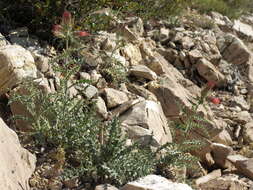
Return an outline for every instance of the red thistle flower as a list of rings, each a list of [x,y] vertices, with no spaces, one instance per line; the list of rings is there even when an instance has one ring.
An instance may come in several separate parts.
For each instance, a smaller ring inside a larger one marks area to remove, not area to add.
[[[58,25],[53,25],[53,27],[52,31],[55,36],[59,36],[61,34],[62,30],[62,26],[57,24]]]
[[[220,104],[221,102],[222,101],[218,98],[213,98],[215,97],[211,98],[210,99],[213,104]]]
[[[83,37],[91,35],[87,32],[85,31],[77,31],[76,33],[79,37]]]
[[[215,87],[216,83],[215,81],[208,81],[207,86],[211,89]]]
[[[70,24],[71,22],[72,16],[70,12],[68,11],[64,11],[63,15],[62,16],[62,22],[65,24]]]

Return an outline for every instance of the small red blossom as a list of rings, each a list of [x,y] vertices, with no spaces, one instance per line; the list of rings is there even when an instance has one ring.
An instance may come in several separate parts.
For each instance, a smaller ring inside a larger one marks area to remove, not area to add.
[[[208,81],[207,86],[211,89],[215,87],[216,83],[215,81]]]
[[[222,101],[218,98],[212,97],[214,98],[210,98],[211,102],[214,104],[220,104],[221,102]]]
[[[62,22],[65,24],[70,24],[71,22],[72,16],[70,12],[68,11],[64,11],[63,15],[62,16]]]
[[[79,37],[83,37],[91,35],[87,32],[85,31],[77,31],[76,33]]]
[[[53,25],[53,27],[52,31],[54,34],[54,35],[58,36],[61,32],[63,28],[61,27],[63,26],[56,24],[58,25]]]

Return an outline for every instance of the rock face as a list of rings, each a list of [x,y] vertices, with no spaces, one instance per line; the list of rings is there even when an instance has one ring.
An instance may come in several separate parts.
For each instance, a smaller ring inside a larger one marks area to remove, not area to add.
[[[28,180],[31,176],[35,168],[35,164],[36,160],[35,156],[30,153],[26,150],[22,148],[20,144],[17,136],[14,131],[8,128],[8,127],[0,117],[0,161],[1,159],[0,166],[0,189],[9,190],[21,190],[28,189],[29,185],[28,184]]]
[[[189,186],[185,184],[179,183],[174,183],[170,181],[163,177],[155,175],[149,175],[145,177],[133,182],[131,182],[122,187],[121,190],[191,190],[193,189]]]
[[[4,46],[0,47],[0,94],[2,94],[6,92],[11,88],[19,83],[23,80],[29,78],[35,78],[37,74],[37,70],[35,65],[34,63],[34,59],[30,52],[26,50],[20,46],[16,45],[6,45],[8,46]]]
[[[168,127],[167,121],[165,116],[160,105],[153,101],[147,100],[139,103],[135,105],[131,108],[124,114],[120,117],[122,124],[126,129],[130,137],[131,138],[135,139],[139,139],[144,143],[150,142],[149,141],[152,136],[152,132],[153,134],[153,145],[156,146],[164,144],[168,142],[172,142],[172,139],[170,131]]]

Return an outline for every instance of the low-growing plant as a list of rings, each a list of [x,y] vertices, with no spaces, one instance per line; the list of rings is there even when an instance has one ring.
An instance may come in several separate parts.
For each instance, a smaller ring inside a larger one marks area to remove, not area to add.
[[[156,148],[151,147],[151,142],[147,145],[143,145],[137,141],[130,145],[126,145],[127,140],[127,136],[123,136],[119,122],[116,118],[106,122],[100,121],[97,116],[92,103],[88,100],[79,96],[70,96],[69,89],[74,86],[83,86],[87,85],[88,81],[74,79],[81,66],[78,56],[78,52],[82,46],[77,44],[80,38],[90,35],[84,31],[75,31],[73,25],[73,18],[69,12],[64,12],[60,25],[54,25],[53,32],[56,37],[63,39],[65,46],[61,54],[52,60],[57,70],[60,74],[56,92],[52,93],[44,93],[34,82],[30,81],[25,82],[18,88],[26,88],[27,94],[21,94],[17,93],[12,96],[10,103],[16,101],[21,102],[22,104],[30,114],[28,118],[23,118],[32,125],[32,130],[28,134],[32,138],[39,149],[50,150],[56,150],[54,158],[56,164],[53,168],[64,171],[58,174],[65,179],[70,179],[78,177],[83,182],[89,182],[93,184],[100,183],[109,183],[117,185],[121,185],[138,178],[155,172],[160,166],[165,167],[173,165],[179,166],[190,165],[195,158],[188,154],[189,150],[196,147],[191,143],[186,141],[177,144],[173,143],[168,143],[160,147]]]

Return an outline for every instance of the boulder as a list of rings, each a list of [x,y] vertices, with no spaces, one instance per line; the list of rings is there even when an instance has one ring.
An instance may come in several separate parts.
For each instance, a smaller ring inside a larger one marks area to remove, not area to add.
[[[228,162],[227,157],[229,155],[233,153],[233,149],[230,147],[222,144],[216,143],[212,143],[211,147],[212,149],[212,156],[215,162],[219,167],[224,168],[229,168],[230,164],[230,162]]]
[[[136,139],[136,140],[140,139],[144,144],[150,141],[151,136],[152,138],[152,142],[154,146],[158,146],[164,144],[168,142],[172,142],[172,139],[170,131],[168,127],[167,119],[166,118],[160,105],[157,103],[153,101],[148,100],[144,100],[136,104],[123,114],[120,116],[120,120],[122,123],[128,134],[132,139]],[[153,133],[153,137],[152,137],[152,132]]]
[[[202,53],[198,50],[196,49],[192,49],[194,50],[189,51],[188,55],[190,60],[191,64],[194,64],[203,57]]]
[[[252,40],[253,38],[253,29],[251,25],[244,23],[240,20],[234,20],[233,30],[239,35],[242,37],[244,37],[248,39],[248,40]]]
[[[206,183],[209,183],[210,181],[219,177],[221,177],[221,170],[219,169],[217,170],[215,170],[211,172],[206,175],[199,178],[195,181],[196,185],[200,187],[201,186]]]
[[[229,155],[227,159],[237,168],[238,172],[247,177],[251,179],[252,181],[253,179],[253,158],[247,158],[240,155],[231,155],[230,157]]]
[[[242,111],[238,113],[234,116],[233,115],[233,120],[237,122],[237,123],[244,124],[245,124],[252,121],[252,119],[250,113],[247,111]]]
[[[187,108],[187,110],[191,113],[192,105],[190,101],[194,101],[194,97],[200,97],[200,89],[194,88],[196,92],[188,90],[183,86],[179,83],[182,76],[178,75],[178,77],[176,73],[171,73],[171,75],[167,75],[162,78],[156,82],[151,82],[148,87],[149,90],[156,95],[157,98],[160,102],[162,106],[164,112],[167,117],[171,118],[178,117],[180,113],[183,108]],[[205,128],[205,132],[199,128],[195,132],[199,134],[206,137],[208,132],[208,139],[212,138],[217,135],[221,131],[223,126],[217,121],[213,118],[213,114],[210,109],[206,109],[202,106],[200,106],[198,111],[198,115],[207,119],[205,122],[201,123]]]
[[[157,77],[156,73],[147,67],[148,66],[142,65],[135,65],[137,66],[133,66],[130,70],[130,74],[135,76],[138,77],[150,80],[156,80],[157,78]]]
[[[248,190],[248,185],[244,181],[239,179],[239,176],[233,175],[234,174],[230,174],[228,175],[217,177],[211,180],[209,180],[205,183],[200,184],[199,186],[201,190]]]
[[[127,101],[128,101],[128,96],[124,92],[116,90],[112,88],[105,88],[103,93],[105,98],[106,102],[108,108],[112,108],[117,106]]]
[[[253,141],[253,121],[250,122],[246,124],[245,125],[243,129],[243,140],[247,143],[252,143]]]
[[[36,67],[34,63],[34,59],[30,52],[26,50],[20,46],[16,45],[8,45],[0,47],[0,94],[4,94],[5,93],[11,88],[15,86],[24,80],[30,78],[36,78],[37,76],[37,71]]]
[[[0,161],[1,159],[0,166],[0,189],[7,190],[20,190],[29,189],[28,181],[35,169],[36,157],[23,148],[22,148],[20,144],[17,136],[15,132],[10,129],[4,122],[0,117]]]
[[[208,81],[214,81],[218,84],[220,84],[224,82],[225,78],[223,74],[219,72],[219,71],[212,63],[205,59],[201,59],[197,62],[196,66],[198,73],[204,78]]]
[[[105,119],[107,118],[108,114],[106,105],[104,101],[101,97],[96,98],[98,99],[94,99],[95,103],[96,113],[97,111],[98,115]]]
[[[126,185],[121,188],[121,190],[192,190],[192,188],[186,184],[172,182],[165,178],[160,176],[154,175],[148,175],[148,176],[141,178],[138,180],[131,182],[127,183]]]
[[[75,86],[76,89],[88,99],[92,99],[94,97],[98,94],[98,89],[94,86],[86,83],[82,83],[82,84]]]
[[[241,64],[245,64],[249,62],[252,56],[251,53],[247,47],[244,43],[242,43],[244,42],[234,35],[228,33],[218,37],[217,42],[218,47],[224,59],[230,63],[236,64],[237,65]]]
[[[141,60],[142,60],[142,56],[139,48],[137,45],[134,45],[130,43],[126,45],[121,49],[121,52],[125,58],[129,61],[132,66],[134,65],[138,65]]]
[[[214,136],[213,142],[219,143],[222,144],[229,146],[233,144],[232,138],[231,137],[227,130],[223,129],[225,130],[222,130],[215,138]]]
[[[145,88],[141,86],[136,85],[131,83],[128,83],[127,86],[127,90],[132,93],[142,97],[146,99],[153,100],[153,101],[157,101],[157,99],[155,95]]]

